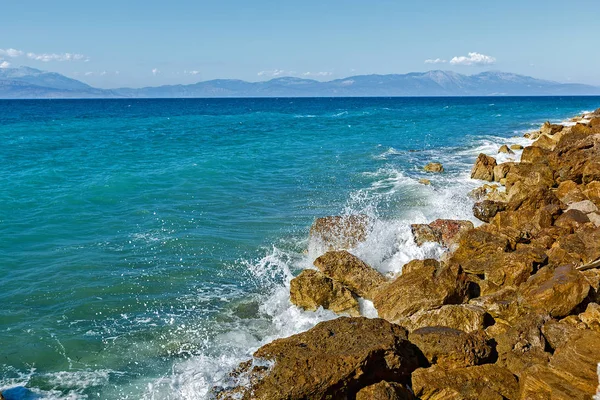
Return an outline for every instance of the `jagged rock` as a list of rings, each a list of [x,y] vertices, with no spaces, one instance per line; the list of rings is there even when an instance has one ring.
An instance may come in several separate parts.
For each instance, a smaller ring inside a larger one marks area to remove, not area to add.
[[[584,200],[580,201],[569,204],[567,211],[572,210],[577,210],[582,212],[585,214],[587,214],[598,211],[598,208],[592,201],[588,200]]]
[[[322,307],[340,314],[347,314],[351,316],[360,316],[360,311],[359,304],[352,292],[340,283],[329,278],[319,271],[311,270],[304,270],[290,282],[290,299],[292,303],[301,308],[311,311],[315,311],[318,307]]]
[[[330,250],[334,250],[349,249],[366,240],[370,227],[371,221],[367,215],[349,215],[345,216],[332,216],[317,218],[310,230],[310,240],[315,240],[323,244]]]
[[[591,394],[574,386],[570,380],[561,376],[553,369],[543,365],[535,365],[523,373],[520,380],[520,399],[559,400],[573,400],[577,399],[584,400],[591,400]]]
[[[515,150],[522,150],[523,148],[523,146],[519,144],[512,144],[510,147],[510,149]]]
[[[449,368],[467,367],[481,364],[487,361],[490,357],[492,353],[492,349],[482,331],[477,332],[467,333],[460,330],[438,326],[431,326],[418,329],[409,334],[409,341],[414,344],[419,348],[430,364],[435,364]]]
[[[558,139],[556,139],[547,135],[543,134],[532,144],[532,146],[539,147],[552,151],[556,146],[558,142]]]
[[[417,312],[409,317],[399,320],[398,323],[410,332],[420,328],[435,326],[439,326],[457,329],[468,333],[483,330],[491,321],[490,315],[481,307],[469,304],[459,304],[455,305],[445,305],[437,309]]]
[[[585,185],[585,190],[584,188],[583,192],[586,198],[592,201],[596,206],[600,207],[600,182],[598,181],[594,181]]]
[[[506,145],[503,145],[499,148],[498,153],[513,154],[515,153]]]
[[[474,166],[471,172],[471,179],[476,179],[489,181],[493,181],[494,176],[493,174],[494,168],[497,164],[494,158],[481,153],[478,157]]]
[[[476,203],[473,207],[473,213],[475,217],[484,222],[489,222],[497,213],[506,210],[506,203],[496,201],[488,200],[484,200]]]
[[[368,386],[359,391],[356,396],[356,400],[412,400],[416,399],[411,391],[401,384],[393,382],[380,381],[379,383]]]
[[[600,352],[600,333],[589,330],[585,330],[569,340],[564,344],[556,349],[551,359],[549,365],[552,370],[571,385],[576,388],[587,394],[591,397],[595,392],[598,385],[597,365]]]
[[[516,318],[523,310],[519,302],[517,288],[508,286],[493,293],[484,295],[470,300],[468,304],[477,306],[482,308],[494,318],[510,321]]]
[[[571,134],[563,136],[550,156],[549,162],[554,166],[556,178],[558,182],[569,180],[579,183],[584,181],[589,182],[593,180],[598,180],[598,174],[599,170],[598,161],[600,158],[600,135],[592,135],[572,133]]]
[[[588,214],[587,213],[588,218],[592,224],[593,224],[597,227],[600,227],[600,213],[596,212]]]
[[[541,134],[549,135],[551,136],[561,131],[564,127],[563,125],[556,124],[552,124],[548,121],[546,121],[543,125],[540,130]]]
[[[428,172],[440,173],[444,171],[444,169],[441,163],[437,162],[429,162],[424,168],[425,171]]]
[[[466,276],[459,267],[454,266],[437,269],[431,265],[406,273],[404,273],[389,284],[383,287],[374,298],[374,305],[381,317],[393,322],[406,318],[420,311],[435,309],[447,304],[459,304],[466,301],[468,285]]]
[[[474,228],[474,226],[472,222],[464,220],[454,220],[438,219],[428,224],[412,224],[411,228],[416,244],[420,246],[427,242],[436,242],[448,248],[452,247],[460,238],[462,234]]]
[[[594,227],[587,226],[582,229],[572,234],[559,236],[548,252],[548,265],[555,266],[568,264],[579,265],[584,265],[592,262],[600,258],[600,230]]]
[[[555,193],[556,195],[563,203],[568,204],[579,202],[586,199],[586,197],[577,184],[571,180],[567,180],[560,183]]]
[[[402,272],[403,274],[412,272],[418,270],[422,268],[429,268],[434,267],[437,271],[442,266],[440,262],[434,259],[426,259],[424,260],[412,260],[406,264],[402,268]]]
[[[535,164],[542,163],[546,163],[552,153],[551,151],[535,146],[526,146],[523,150],[521,157],[521,163],[528,163]]]
[[[588,294],[590,288],[589,284],[582,274],[571,266],[568,265],[559,267],[554,270],[548,267],[542,268],[525,283],[520,288],[524,301],[533,308],[541,310],[548,313],[554,317],[559,317],[566,316],[582,302]]]
[[[484,226],[486,230],[497,235],[507,238],[510,242],[510,247],[515,248],[518,243],[529,243],[533,238],[537,238],[545,230],[552,227],[553,217],[549,210],[545,207],[534,211],[526,209],[515,211],[508,211],[500,212],[490,221],[490,225]]]
[[[600,162],[595,161],[591,161],[585,165],[582,171],[582,182],[585,184],[590,183],[594,181],[600,181]]]
[[[537,187],[541,186],[546,187],[552,187],[554,184],[554,180],[553,173],[549,166],[542,163],[537,163],[533,164],[529,163],[515,163],[510,166],[510,168],[506,176],[506,190],[510,191],[511,188],[517,181],[527,187]]]
[[[550,319],[542,325],[542,332],[549,346],[554,350],[563,345],[570,339],[580,333],[582,328],[567,322],[564,319],[560,321]]]
[[[319,257],[314,262],[315,266],[328,277],[339,282],[361,297],[372,300],[375,293],[382,284],[386,283],[386,278],[379,272],[355,256],[344,250],[339,251],[330,251]]]
[[[499,400],[503,399],[514,400],[518,399],[519,386],[514,375],[506,369],[494,364],[486,364],[484,365],[446,370],[438,366],[427,368],[421,368],[412,373],[413,392],[420,400],[445,400],[449,399],[476,400]]]
[[[552,190],[545,186],[529,187],[524,187],[524,185],[519,182],[510,188],[507,210],[517,210],[521,209],[530,210],[534,212],[539,209],[552,205],[562,208],[564,206],[556,196]]]
[[[342,317],[337,319],[320,323],[310,330],[284,339],[278,339],[260,348],[254,353],[254,357],[272,363],[262,378],[256,381],[249,387],[243,388],[243,399],[296,399],[353,398],[360,389],[384,380],[396,382],[407,382],[411,374],[422,362],[418,349],[407,340],[405,329],[381,319],[353,318]]]
[[[468,195],[472,200],[479,201],[485,199],[485,197],[489,194],[493,192],[498,192],[497,188],[491,186],[491,185],[486,184],[474,189],[469,192]]]
[[[506,163],[502,163],[495,166],[493,172],[495,182],[499,182],[506,177],[511,167],[514,163],[510,162],[504,162]]]
[[[485,231],[478,228],[469,231],[462,235],[457,249],[449,259],[450,263],[461,265],[465,272],[477,275],[485,273],[487,263],[492,262],[501,253],[509,249],[509,241],[505,238]]]
[[[581,211],[577,209],[568,210],[557,218],[554,224],[556,226],[564,228],[570,232],[581,229],[584,225],[589,223],[590,221],[586,214]]]
[[[588,328],[595,331],[600,332],[600,305],[596,303],[589,303],[585,311],[578,316],[580,321],[584,323]]]
[[[421,184],[426,185],[431,185],[431,181],[428,179],[422,178],[417,181]]]

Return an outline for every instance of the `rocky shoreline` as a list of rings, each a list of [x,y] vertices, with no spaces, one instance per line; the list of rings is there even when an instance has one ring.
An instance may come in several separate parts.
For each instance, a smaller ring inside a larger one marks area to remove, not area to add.
[[[598,388],[597,367],[600,355],[600,110],[576,118],[567,126],[548,123],[526,136],[535,141],[528,147],[502,146],[498,151],[510,154],[522,150],[521,161],[498,164],[495,158],[480,153],[470,177],[490,182],[470,193],[476,201],[473,212],[484,223],[476,228],[470,221],[440,220],[411,226],[416,245],[435,241],[447,249],[442,259],[413,260],[403,266],[401,276],[385,276],[348,251],[368,237],[373,222],[363,215],[318,218],[311,230],[311,240],[319,241],[328,250],[314,261],[316,269],[304,271],[290,282],[290,300],[304,310],[330,309],[342,317],[323,322],[306,332],[273,341],[257,350],[253,359],[241,364],[231,375],[227,386],[213,388],[213,397],[223,399],[592,399]],[[359,297],[372,302],[380,318],[362,318]],[[444,173],[441,164],[427,167],[431,173]]]

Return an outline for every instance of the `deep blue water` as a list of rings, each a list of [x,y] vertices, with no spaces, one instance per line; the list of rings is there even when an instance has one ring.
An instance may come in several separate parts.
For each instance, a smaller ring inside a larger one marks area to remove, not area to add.
[[[536,98],[439,98],[82,100],[0,101],[0,303],[0,391],[9,399],[147,399],[202,399],[212,384],[221,382],[229,369],[266,341],[300,331],[333,316],[327,312],[306,313],[288,304],[288,280],[318,256],[307,242],[308,230],[316,216],[365,211],[379,220],[374,239],[354,251],[380,270],[397,272],[409,258],[435,255],[439,248],[417,249],[407,235],[408,223],[442,217],[471,218],[466,192],[478,184],[468,179],[469,169],[480,150],[492,155],[502,143],[524,143],[522,134],[549,119],[555,122],[600,107],[599,97],[540,97]],[[442,161],[447,172],[430,176],[421,170],[428,161]],[[431,187],[416,183],[423,176],[432,180]]]

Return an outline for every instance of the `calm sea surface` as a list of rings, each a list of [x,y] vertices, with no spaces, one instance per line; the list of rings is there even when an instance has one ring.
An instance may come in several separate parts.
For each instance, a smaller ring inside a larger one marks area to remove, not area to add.
[[[544,98],[449,98],[78,100],[0,101],[0,389],[8,399],[208,399],[211,385],[227,383],[227,373],[264,342],[296,333],[335,316],[326,311],[303,312],[289,304],[289,280],[321,254],[307,242],[308,229],[315,218],[333,214],[363,212],[376,218],[375,230],[368,241],[352,251],[385,273],[397,273],[408,259],[439,256],[441,249],[434,246],[415,247],[407,225],[440,217],[472,219],[467,192],[478,184],[468,179],[471,165],[480,151],[494,156],[501,143],[528,143],[521,135],[549,119],[556,122],[600,106],[599,97],[548,97]],[[429,161],[442,161],[447,172],[430,176],[421,169]],[[417,183],[424,176],[432,180],[431,187]],[[368,303],[363,305],[367,315],[374,315]]]

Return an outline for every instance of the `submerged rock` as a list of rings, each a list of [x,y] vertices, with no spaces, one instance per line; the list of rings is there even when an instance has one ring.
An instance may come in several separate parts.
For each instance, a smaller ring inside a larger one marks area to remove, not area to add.
[[[315,266],[328,277],[341,283],[359,296],[371,300],[380,286],[387,282],[387,279],[379,272],[349,252],[344,250],[340,251],[330,251],[319,257],[314,262]]]
[[[315,240],[323,244],[330,250],[334,250],[349,249],[366,240],[370,227],[371,222],[368,215],[360,215],[332,216],[317,218],[310,230],[310,240]]]
[[[421,184],[426,185],[431,185],[431,181],[428,179],[422,178],[417,181]]]
[[[383,380],[397,382],[408,382],[411,372],[422,364],[418,349],[407,340],[405,329],[381,319],[353,318],[342,317],[337,319],[320,323],[310,330],[284,339],[278,339],[260,348],[254,353],[254,357],[273,363],[260,379],[241,389],[243,394],[237,398],[274,400],[281,399],[334,399],[354,398],[359,390]]]
[[[471,178],[476,179],[489,181],[493,181],[494,175],[494,168],[497,164],[495,159],[482,153],[478,157],[474,166],[471,172]]]
[[[438,162],[429,162],[424,168],[424,169],[426,172],[430,172],[439,173],[444,172],[444,168],[442,164]]]
[[[365,387],[358,392],[356,396],[356,400],[414,400],[416,399],[410,390],[405,387],[407,386],[394,382],[380,381],[382,382]]]
[[[295,278],[290,281],[290,301],[297,306],[306,310],[313,311],[320,307],[333,311],[339,314],[347,314],[351,316],[360,316],[360,310],[358,301],[351,291],[338,282],[329,278],[319,271],[311,270],[304,270]]]

